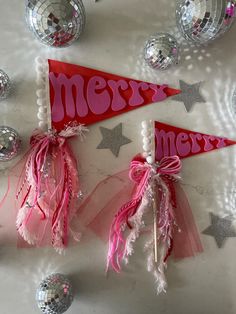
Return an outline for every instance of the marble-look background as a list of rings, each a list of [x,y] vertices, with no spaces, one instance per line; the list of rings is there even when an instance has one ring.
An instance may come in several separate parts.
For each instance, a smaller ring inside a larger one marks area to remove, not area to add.
[[[236,55],[235,26],[228,34],[208,47],[201,49],[189,48],[183,44],[182,57],[180,65],[164,73],[152,71],[145,66],[142,57],[142,51],[145,40],[149,35],[158,31],[169,31],[176,34],[174,14],[175,1],[155,0],[101,0],[96,3],[91,0],[84,0],[87,11],[87,25],[85,33],[79,42],[68,48],[59,50],[47,48],[36,41],[26,27],[24,21],[24,1],[14,0],[6,1],[0,0],[0,65],[13,79],[15,86],[13,96],[0,104],[0,125],[8,125],[17,129],[23,137],[25,152],[30,134],[37,125],[36,87],[35,80],[34,59],[38,55],[87,66],[147,81],[166,83],[178,88],[178,80],[183,79],[190,83],[205,81],[202,92],[208,103],[195,105],[192,112],[187,114],[182,104],[171,100],[147,107],[92,126],[85,143],[76,143],[74,149],[80,160],[80,171],[84,192],[87,193],[105,176],[126,168],[131,157],[141,150],[140,123],[144,118],[154,118],[164,122],[206,133],[236,138],[235,118],[230,107],[232,94],[235,86]],[[40,280],[48,274],[55,272],[64,272],[70,276],[76,291],[76,298],[68,314],[80,313],[85,314],[149,314],[153,313],[168,314],[234,314],[236,310],[236,282],[235,253],[236,239],[228,239],[223,249],[218,249],[213,238],[202,235],[205,252],[196,258],[170,264],[167,273],[169,284],[168,293],[157,297],[155,293],[152,275],[146,272],[144,255],[141,245],[137,245],[136,254],[131,260],[129,267],[120,275],[110,274],[108,278],[104,275],[106,246],[92,235],[87,234],[79,246],[70,248],[65,256],[59,256],[51,249],[17,249],[13,247],[6,247],[3,237],[0,242],[0,314],[28,314],[39,313],[34,300],[35,289]],[[204,230],[209,224],[209,211],[220,215],[235,214],[236,202],[235,173],[236,147],[232,147],[184,160],[183,174],[184,187],[188,196],[200,231]],[[111,128],[123,121],[125,135],[132,139],[133,143],[122,147],[119,158],[115,158],[109,150],[95,150],[101,139],[99,125]],[[0,197],[5,190],[9,164],[0,164]],[[13,219],[13,209],[8,207],[8,220]]]

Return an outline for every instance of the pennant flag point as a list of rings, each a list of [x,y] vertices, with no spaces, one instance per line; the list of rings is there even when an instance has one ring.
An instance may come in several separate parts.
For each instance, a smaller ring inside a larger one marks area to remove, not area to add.
[[[172,88],[166,87],[166,89],[164,90],[167,96],[169,97],[180,94],[181,92],[182,91],[178,89],[174,89]]]
[[[160,85],[141,81],[108,73],[77,65],[70,64],[53,60],[48,60],[49,68],[49,87],[52,125],[58,132],[71,122],[75,122],[87,125],[98,122],[152,103],[159,102],[169,97],[180,93],[180,90],[171,88],[164,84]]]
[[[158,162],[164,157],[176,155],[180,157],[181,159],[204,153],[236,144],[236,141],[221,137],[210,135],[205,134],[184,129],[156,121],[155,124],[155,157]]]

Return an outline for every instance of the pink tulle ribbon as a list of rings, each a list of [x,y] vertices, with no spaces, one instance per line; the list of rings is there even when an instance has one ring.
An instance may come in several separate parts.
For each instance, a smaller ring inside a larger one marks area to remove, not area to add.
[[[77,162],[68,144],[68,138],[78,135],[83,137],[84,131],[88,130],[81,125],[75,125],[71,124],[66,127],[67,128],[59,133],[51,131],[46,132],[36,131],[31,138],[30,143],[30,149],[24,158],[24,162],[20,161],[21,168],[22,168],[17,185],[16,192],[17,213],[16,224],[17,230],[20,235],[29,245],[38,246],[43,246],[51,244],[56,250],[60,252],[66,248],[68,244],[69,236],[72,235],[75,240],[79,240],[79,233],[73,230],[71,226],[72,219],[76,216],[79,206],[80,186],[78,177]],[[8,198],[9,188],[4,198],[3,202]]]

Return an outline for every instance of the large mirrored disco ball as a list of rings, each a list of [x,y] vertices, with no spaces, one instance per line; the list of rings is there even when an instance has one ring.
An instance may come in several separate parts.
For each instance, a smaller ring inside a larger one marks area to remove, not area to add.
[[[21,145],[21,140],[19,134],[14,129],[7,126],[0,126],[0,162],[3,161],[9,161],[15,157],[16,157],[19,152]]]
[[[236,1],[222,0],[178,0],[176,10],[176,17],[177,25],[185,39],[186,39],[197,44],[204,44],[218,37],[226,32],[231,26],[235,19],[236,5]]]
[[[85,9],[82,0],[26,0],[26,21],[30,29],[39,40],[45,44],[49,46],[58,47],[65,47],[70,45],[79,38],[84,28],[86,19],[85,14]]]
[[[144,51],[144,58],[147,64],[154,69],[164,70],[168,68],[172,65],[178,63],[179,49],[178,44],[175,38],[171,35],[167,33],[158,33],[154,35],[150,37],[150,38],[146,43]]]
[[[8,97],[10,93],[11,89],[11,83],[10,79],[6,73],[2,70],[0,68],[0,100],[2,100]]]
[[[42,281],[39,286],[36,292],[36,299],[38,306],[44,314],[61,314],[67,311],[71,305],[73,301],[73,297],[72,286],[69,280],[65,275],[61,274],[52,274]]]

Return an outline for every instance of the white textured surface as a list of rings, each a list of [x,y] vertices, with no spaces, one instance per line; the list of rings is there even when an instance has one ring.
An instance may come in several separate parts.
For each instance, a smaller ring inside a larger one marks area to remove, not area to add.
[[[235,83],[236,55],[235,26],[227,35],[207,48],[188,51],[182,50],[183,58],[179,66],[164,73],[154,72],[144,65],[141,54],[144,42],[149,35],[157,31],[174,31],[174,1],[158,0],[101,0],[96,3],[91,0],[85,2],[87,13],[87,27],[81,41],[66,49],[56,50],[45,47],[38,43],[27,30],[24,21],[24,1],[14,0],[6,1],[0,0],[0,67],[6,71],[16,84],[12,98],[0,103],[0,124],[6,124],[17,129],[23,136],[25,150],[30,133],[38,124],[37,118],[36,91],[34,60],[38,55],[87,66],[123,75],[154,82],[168,83],[174,87],[178,87],[178,80],[183,79],[190,83],[205,81],[202,90],[207,102],[206,104],[197,104],[191,113],[187,114],[182,104],[169,100],[109,120],[93,126],[85,143],[75,145],[75,151],[80,157],[80,171],[85,192],[89,192],[96,183],[107,175],[126,168],[131,157],[142,149],[141,128],[140,122],[145,119],[156,119],[198,131],[236,138],[235,120],[230,111],[230,101]],[[70,275],[77,292],[76,298],[68,314],[149,314],[153,313],[168,314],[234,314],[236,310],[236,290],[235,251],[236,239],[228,239],[225,246],[218,250],[213,238],[202,235],[205,252],[194,259],[189,259],[176,263],[170,262],[167,273],[169,284],[169,289],[167,294],[156,297],[152,276],[146,272],[143,250],[138,247],[129,267],[120,275],[112,274],[106,279],[104,272],[106,246],[91,235],[77,247],[70,248],[64,257],[58,256],[53,250],[47,249],[33,250],[18,250],[14,248],[6,248],[1,239],[0,262],[0,314],[31,314],[38,313],[34,300],[35,287],[42,278],[53,272],[63,272]],[[235,175],[235,159],[236,147],[231,147],[185,160],[183,172],[184,185],[200,230],[205,229],[209,224],[209,211],[219,214],[235,213],[236,200]],[[120,122],[124,122],[124,134],[134,141],[130,144],[122,147],[119,158],[115,159],[109,150],[95,150],[101,138],[99,125],[112,128]],[[6,164],[0,164],[0,195],[4,191],[7,175]],[[11,207],[7,215],[13,216]]]

